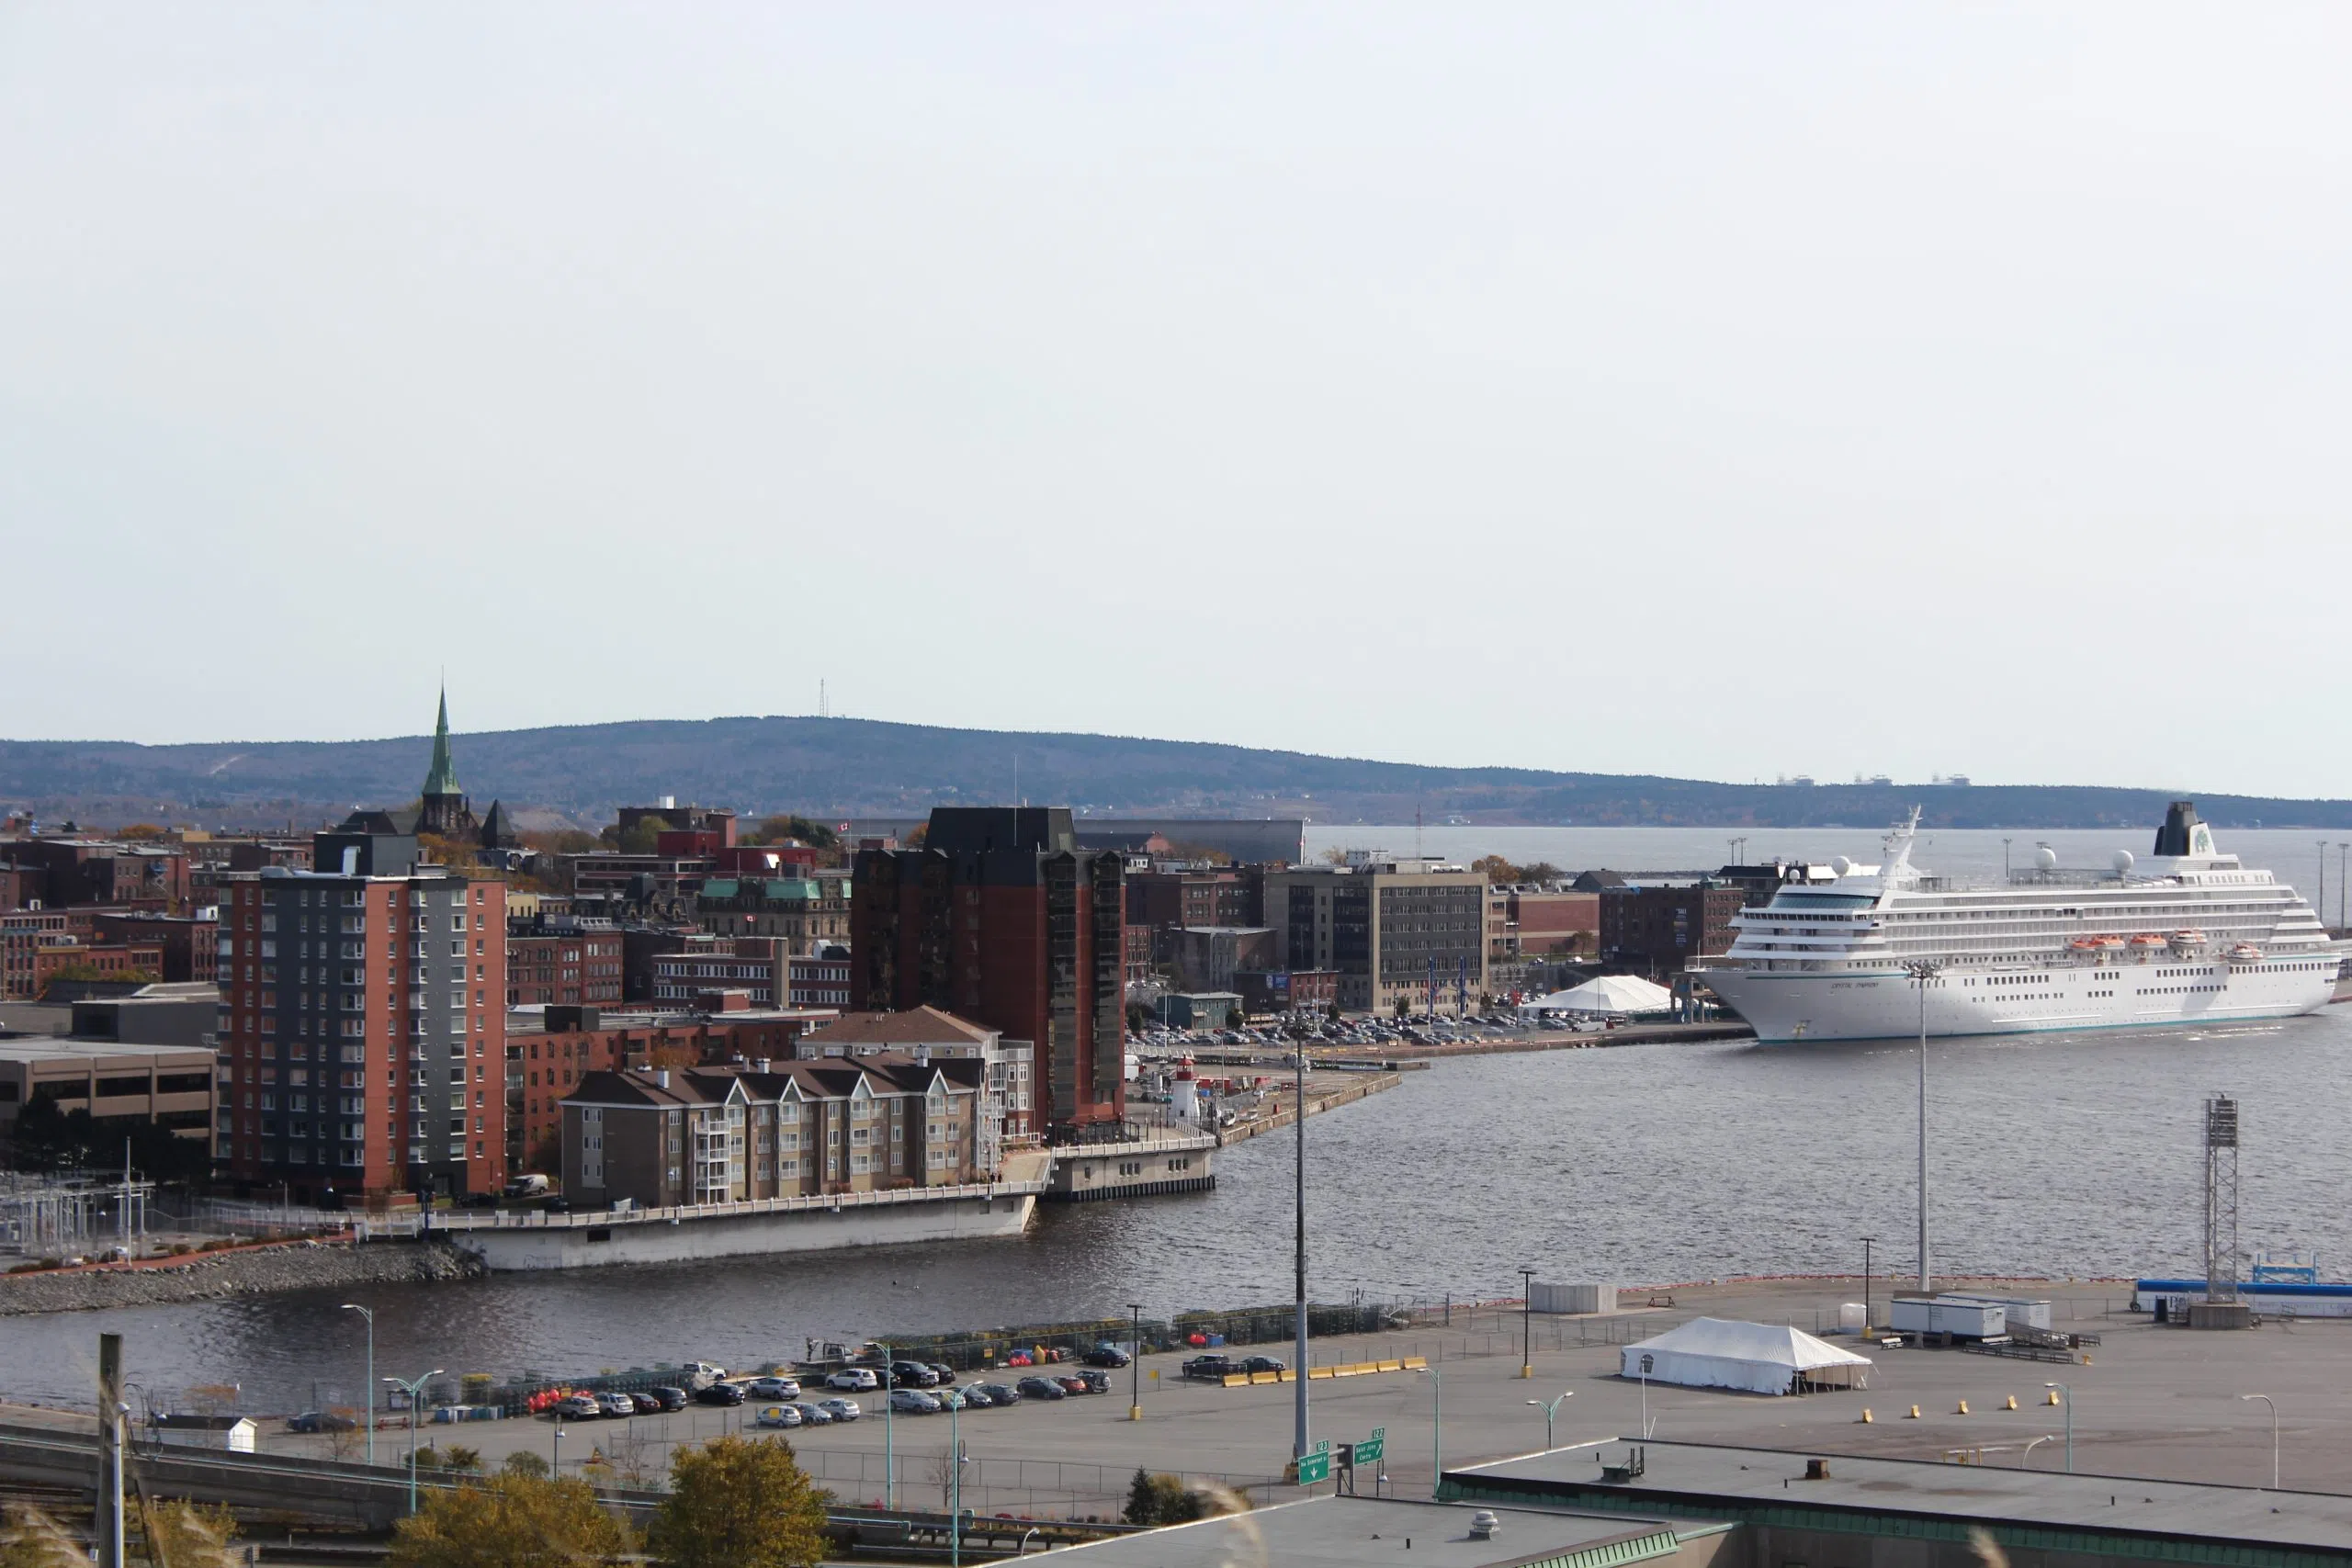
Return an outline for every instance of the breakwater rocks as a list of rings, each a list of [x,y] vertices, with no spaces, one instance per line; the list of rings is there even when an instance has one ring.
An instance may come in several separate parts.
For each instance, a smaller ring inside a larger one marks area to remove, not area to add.
[[[178,1303],[293,1290],[386,1282],[428,1282],[481,1277],[486,1271],[478,1258],[439,1243],[402,1243],[294,1242],[241,1248],[168,1260],[0,1276],[0,1317],[44,1313]]]

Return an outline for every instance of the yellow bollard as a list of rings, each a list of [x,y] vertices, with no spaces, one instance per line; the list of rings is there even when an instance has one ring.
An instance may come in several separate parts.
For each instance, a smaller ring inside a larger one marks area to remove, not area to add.
[[[1872,1411],[1868,1407],[1864,1407],[1861,1412],[1860,1419],[1861,1424],[1871,1424],[1873,1420]]]
[[[2082,1356],[2081,1364],[2085,1366],[2088,1366],[2092,1364],[2092,1359],[2088,1353],[2085,1352]]]
[[[1921,1418],[1920,1407],[1915,1404],[1910,1406],[1907,1419],[1917,1419]]]
[[[1966,1400],[1962,1399],[1958,1403],[1956,1414],[1962,1416],[1970,1414]]]
[[[2009,1411],[2017,1411],[2019,1407],[2015,1394],[2007,1396],[2005,1408]]]
[[[2054,1388],[2046,1392],[2045,1404],[2054,1407],[2060,1404],[2059,1394]]]

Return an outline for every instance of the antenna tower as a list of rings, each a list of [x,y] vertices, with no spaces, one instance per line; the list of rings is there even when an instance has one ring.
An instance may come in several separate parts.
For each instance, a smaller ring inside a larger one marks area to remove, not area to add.
[[[2238,1301],[2239,1128],[2238,1101],[2217,1092],[2204,1101],[2205,1208],[2205,1241],[2208,1302],[2214,1304]]]

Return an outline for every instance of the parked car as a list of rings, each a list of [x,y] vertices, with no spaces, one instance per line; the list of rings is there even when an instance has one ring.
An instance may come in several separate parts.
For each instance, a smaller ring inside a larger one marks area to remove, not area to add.
[[[1070,1395],[1085,1395],[1097,1392],[1083,1377],[1076,1374],[1057,1374],[1050,1380],[1059,1384]]]
[[[859,1419],[863,1413],[861,1405],[854,1400],[839,1396],[821,1401],[820,1405],[834,1422],[846,1422]]]
[[[972,1392],[984,1394],[992,1405],[1005,1406],[1019,1402],[1023,1396],[1018,1389],[1011,1385],[994,1382],[977,1384]]]
[[[1106,1342],[1098,1344],[1085,1353],[1083,1359],[1087,1365],[1099,1368],[1125,1368],[1130,1364],[1132,1358],[1125,1350]]]
[[[906,1387],[895,1389],[889,1393],[890,1406],[893,1411],[912,1414],[936,1414],[944,1408],[937,1396],[918,1388]]]
[[[684,1409],[687,1402],[687,1395],[684,1390],[673,1386],[664,1386],[652,1389],[651,1393],[661,1410],[666,1412],[673,1412]]]
[[[288,1419],[288,1431],[294,1433],[326,1433],[352,1431],[357,1429],[358,1422],[354,1418],[332,1413],[312,1411],[300,1414]]]
[[[765,1400],[797,1401],[803,1391],[795,1378],[777,1376],[766,1376],[752,1380],[747,1386],[747,1393],[751,1398]]]
[[[931,1368],[923,1363],[909,1361],[895,1361],[888,1367],[893,1387],[928,1388],[936,1385],[939,1380]]]
[[[545,1201],[543,1207],[545,1213],[568,1213],[571,1212],[571,1206],[567,1198],[560,1194],[548,1198]]]
[[[818,1404],[801,1403],[793,1407],[800,1414],[804,1426],[820,1426],[831,1424],[833,1418],[830,1412]]]
[[[964,1408],[988,1408],[998,1403],[986,1391],[986,1385],[970,1385],[952,1391]]]
[[[1230,1358],[1216,1353],[1192,1358],[1182,1364],[1182,1374],[1186,1379],[1210,1381],[1219,1381],[1239,1369]]]
[[[603,1408],[594,1396],[583,1393],[575,1393],[559,1401],[552,1409],[560,1419],[582,1420],[597,1418],[604,1414]]]
[[[933,1373],[936,1382],[935,1386],[946,1387],[955,1385],[956,1382],[956,1373],[953,1369],[943,1363],[926,1363],[927,1368]]]
[[[650,1393],[632,1393],[628,1396],[631,1401],[635,1413],[642,1415],[659,1414],[665,1408],[657,1394]]]
[[[802,1425],[802,1418],[796,1406],[786,1404],[767,1405],[761,1408],[755,1417],[755,1425],[762,1427],[793,1428]]]
[[[1278,1373],[1285,1371],[1285,1363],[1281,1359],[1261,1355],[1253,1355],[1243,1359],[1238,1370],[1251,1373],[1270,1372]]]
[[[712,1383],[697,1391],[694,1396],[695,1402],[706,1405],[725,1406],[738,1406],[745,1403],[746,1396],[741,1385],[720,1382]]]
[[[1067,1397],[1067,1391],[1058,1383],[1046,1377],[1034,1376],[1022,1379],[1017,1386],[1023,1397],[1061,1401]]]
[[[596,1393],[595,1398],[602,1414],[609,1417],[628,1417],[636,1415],[636,1407],[630,1396],[625,1393]]]
[[[848,1392],[873,1392],[880,1386],[879,1378],[874,1369],[864,1367],[848,1367],[835,1371],[826,1379],[826,1386]]]
[[[1086,1385],[1087,1392],[1097,1394],[1107,1393],[1110,1389],[1110,1373],[1103,1370],[1088,1368],[1080,1371],[1075,1376]]]

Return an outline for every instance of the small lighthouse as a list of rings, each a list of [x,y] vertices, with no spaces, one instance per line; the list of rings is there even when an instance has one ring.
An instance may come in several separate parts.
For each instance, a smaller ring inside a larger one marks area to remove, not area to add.
[[[1181,1059],[1174,1075],[1171,1087],[1171,1109],[1173,1120],[1189,1124],[1197,1122],[1199,1111],[1198,1093],[1193,1057],[1188,1054]]]

